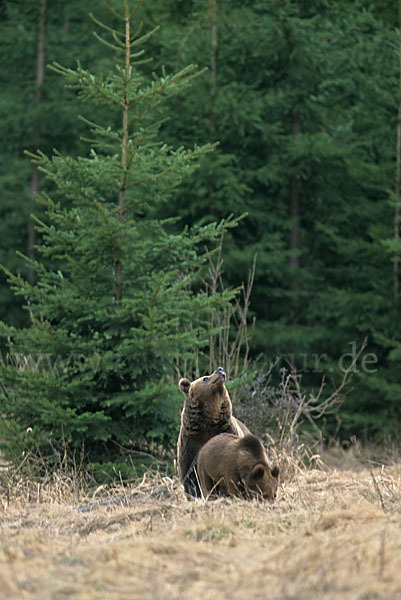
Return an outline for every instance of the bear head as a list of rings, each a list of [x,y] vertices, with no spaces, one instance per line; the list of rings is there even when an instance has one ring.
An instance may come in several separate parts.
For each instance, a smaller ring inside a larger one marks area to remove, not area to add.
[[[219,367],[210,375],[203,376],[191,382],[185,378],[180,379],[179,384],[179,388],[185,396],[186,404],[195,407],[202,407],[207,415],[209,419],[218,418],[220,410],[223,404],[228,406],[231,411],[231,402],[225,385],[226,377],[226,373],[222,367]]]
[[[179,387],[185,396],[190,396],[196,399],[205,397],[205,395],[210,395],[216,393],[221,393],[222,389],[225,388],[224,384],[226,380],[226,374],[223,367],[219,367],[210,375],[203,376],[191,382],[186,377],[179,380]]]
[[[262,462],[255,465],[247,476],[245,477],[243,482],[247,491],[252,495],[262,496],[264,500],[274,501],[276,497],[278,485],[279,467],[276,465],[271,468],[268,464]]]

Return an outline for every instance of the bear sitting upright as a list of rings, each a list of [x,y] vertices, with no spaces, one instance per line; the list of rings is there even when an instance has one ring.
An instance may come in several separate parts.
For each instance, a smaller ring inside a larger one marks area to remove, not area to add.
[[[231,496],[240,496],[246,498],[259,497],[273,502],[276,496],[278,484],[279,466],[270,468],[265,450],[260,440],[255,436],[248,434],[241,438],[230,434],[221,434],[209,440],[202,448],[199,453],[197,463],[197,470],[203,495],[206,499],[213,492],[220,492],[227,493]]]
[[[177,447],[178,468],[180,479],[183,484],[186,495],[191,497],[201,497],[201,493],[198,479],[195,468],[198,452],[209,439],[221,433],[229,433],[242,437],[249,432],[246,426],[232,416],[232,407],[229,395],[225,386],[226,376],[223,367],[218,367],[213,374],[201,377],[192,382],[183,377],[179,382],[179,387],[185,397],[185,401],[181,416],[181,425]]]

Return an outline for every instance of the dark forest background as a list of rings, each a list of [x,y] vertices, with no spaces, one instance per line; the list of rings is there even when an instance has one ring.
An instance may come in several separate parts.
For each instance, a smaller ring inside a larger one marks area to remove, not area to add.
[[[338,385],[364,341],[365,347],[352,368],[352,382],[330,430],[342,438],[389,439],[399,435],[401,411],[400,162],[401,147],[400,42],[398,4],[394,1],[268,0],[143,0],[132,26],[144,21],[142,33],[160,27],[146,42],[146,56],[154,59],[139,66],[146,87],[155,74],[178,72],[192,63],[203,69],[180,94],[167,94],[165,118],[158,123],[158,139],[169,147],[183,149],[219,142],[214,151],[200,151],[197,169],[156,193],[166,195],[163,201],[133,214],[136,220],[163,223],[170,236],[175,236],[179,256],[171,257],[179,273],[179,261],[197,261],[181,243],[181,232],[199,231],[217,222],[209,241],[194,240],[198,250],[210,244],[216,246],[224,228],[220,288],[229,291],[246,282],[256,256],[255,272],[248,314],[249,325],[256,318],[250,349],[249,373],[253,374],[279,356],[281,365],[293,365],[306,389],[318,388],[324,377],[328,387]],[[119,20],[102,4],[81,0],[0,1],[0,263],[5,267],[0,275],[0,319],[3,323],[1,347],[3,368],[2,397],[12,437],[36,420],[26,407],[48,391],[50,382],[20,382],[21,371],[7,357],[13,355],[72,352],[71,334],[83,313],[64,288],[59,299],[65,310],[76,307],[69,317],[44,312],[40,301],[34,317],[32,289],[54,289],[38,267],[38,245],[56,245],[55,227],[67,232],[65,224],[44,228],[50,204],[42,199],[52,197],[61,211],[69,211],[73,203],[70,187],[65,193],[58,182],[72,176],[65,173],[45,177],[46,166],[25,153],[52,155],[54,150],[72,160],[89,155],[87,120],[101,121],[110,129],[121,127],[121,114],[108,113],[105,104],[90,105],[88,98],[65,85],[65,78],[46,66],[56,63],[75,70],[78,62],[97,78],[115,70],[115,56],[92,33],[98,29],[87,13],[116,28]],[[161,371],[134,336],[128,350],[136,364],[114,367],[113,382],[91,388],[81,373],[68,381],[101,399],[104,422],[117,421],[132,387],[138,390],[138,402],[147,403],[154,390],[144,390],[144,383]],[[176,407],[167,421],[154,416],[166,410],[158,377],[158,399],[151,414],[130,409],[136,424],[118,444],[135,444],[141,439],[172,443],[180,416]],[[165,381],[176,380],[183,369],[209,369],[207,361],[191,364],[191,341],[176,344],[166,337],[165,346],[172,350],[162,368]],[[62,422],[79,415],[84,433],[93,421],[85,421],[89,399],[73,401],[81,393],[68,388],[58,416],[67,443],[70,438],[82,443],[86,434],[74,438],[75,424],[67,435]],[[43,312],[48,334],[61,323],[70,345],[50,348],[48,339],[29,337]],[[196,347],[208,356],[210,335],[216,341],[213,320],[205,313]],[[39,261],[50,273],[63,272],[62,254],[43,252]],[[54,418],[42,412],[37,426],[50,438],[56,430]],[[105,314],[84,331],[93,340],[108,328]],[[198,308],[175,301],[182,328],[189,327],[189,314]],[[190,293],[196,298],[204,277],[194,267]],[[103,261],[102,242],[93,238],[93,254]],[[23,394],[25,407],[17,416],[10,408]],[[127,314],[109,336],[119,336],[128,322]],[[118,436],[112,427],[102,441],[104,447]],[[89,299],[95,282],[88,282],[87,292],[81,281],[81,294]],[[138,255],[141,236],[131,239],[132,253]],[[59,393],[55,379],[46,411]],[[122,387],[115,378],[135,368]],[[177,390],[168,394],[179,407],[181,400]],[[143,311],[138,298],[129,315]],[[123,2],[113,0],[111,6],[122,13]],[[240,218],[235,227],[227,226],[227,218]],[[149,369],[137,368],[140,361],[148,361]],[[80,346],[78,352],[84,356],[90,346]],[[149,261],[148,273],[160,267]],[[134,261],[133,275],[142,267]],[[208,258],[199,259],[207,271]],[[103,361],[105,348],[96,350]],[[177,355],[188,361],[177,364]]]

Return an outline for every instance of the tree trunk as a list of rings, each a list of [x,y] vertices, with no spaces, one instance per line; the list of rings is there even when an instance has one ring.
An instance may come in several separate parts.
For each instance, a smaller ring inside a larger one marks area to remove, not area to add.
[[[290,255],[289,259],[290,275],[290,289],[293,293],[292,303],[294,310],[296,310],[297,300],[296,295],[299,285],[299,261],[300,239],[300,184],[298,176],[295,170],[289,175],[289,209],[291,225],[289,244]],[[295,105],[293,108],[291,118],[291,143],[295,144],[300,133],[301,129],[301,114],[299,106]],[[300,79],[299,77],[301,66],[296,56],[296,40],[293,40],[290,30],[286,35],[291,52],[291,54],[294,58],[290,59],[294,70],[296,74],[295,86]],[[301,15],[301,1],[295,3],[294,17],[299,19]]]
[[[209,0],[210,30],[211,37],[210,39],[211,43],[210,48],[210,96],[211,100],[210,111],[210,127],[213,143],[216,139],[216,130],[215,107],[216,91],[217,69],[217,0]]]
[[[125,88],[124,102],[122,107],[123,115],[123,133],[121,153],[122,179],[119,186],[119,194],[118,217],[120,225],[124,225],[125,215],[126,181],[127,175],[127,158],[129,135],[129,109],[128,84]],[[130,16],[129,6],[127,0],[125,0],[125,72],[126,83],[130,77],[131,55],[131,30],[130,32],[131,19],[134,13]],[[115,265],[115,279],[114,300],[117,305],[121,304],[123,293],[123,264],[121,258],[117,258]],[[123,241],[120,236],[120,247]]]
[[[217,83],[217,48],[218,44],[217,29],[217,0],[209,0],[208,17],[209,15],[210,43],[210,101],[209,118],[210,138],[212,142],[215,142],[217,137],[217,126],[215,110]],[[207,184],[209,204],[209,208],[213,213],[214,207],[214,197],[216,188],[215,181],[215,177],[212,166],[210,166],[211,171],[209,176],[207,179]]]
[[[43,89],[45,66],[45,32],[46,20],[47,0],[40,0],[39,26],[38,31],[37,57],[36,64],[36,91],[35,102],[38,109],[43,99]],[[36,232],[32,218],[29,223],[28,234],[28,257],[33,260],[35,252]],[[32,172],[30,190],[30,201],[33,202],[39,190],[39,173],[38,169],[35,165]],[[40,117],[36,125],[33,136],[34,140],[33,147],[35,151],[39,150],[41,138]],[[33,269],[29,267],[28,276],[28,281],[33,284],[35,277]]]
[[[289,266],[291,271],[290,275],[291,279],[290,286],[292,291],[296,291],[298,287],[299,265],[299,257],[300,237],[299,233],[300,227],[300,196],[298,175],[295,172],[290,175],[289,186],[289,192],[290,214],[291,221],[290,244],[290,251]],[[292,133],[294,143],[297,135],[299,135],[301,126],[301,117],[299,108],[295,108],[292,117]]]
[[[64,40],[67,40],[70,32],[70,9],[69,0],[65,0],[64,5],[64,19],[63,32],[63,36]]]
[[[400,194],[401,172],[401,98],[399,102],[398,112],[397,135],[396,162],[396,171],[395,194],[394,225],[394,238],[397,242],[400,236],[399,227],[400,217],[399,212]],[[399,291],[399,259],[398,250],[396,249],[393,260],[393,282],[394,300],[396,305],[398,301]],[[401,94],[401,74],[400,76],[400,96]],[[400,45],[400,54],[401,52],[401,43]]]
[[[398,111],[397,134],[396,157],[396,171],[395,194],[394,225],[394,238],[398,243],[400,236],[400,214],[399,210],[400,198],[401,174],[401,37],[399,43],[399,102]],[[393,260],[393,285],[395,308],[397,308],[399,293],[399,259],[398,250],[396,249]],[[401,32],[401,0],[398,1],[399,27]]]

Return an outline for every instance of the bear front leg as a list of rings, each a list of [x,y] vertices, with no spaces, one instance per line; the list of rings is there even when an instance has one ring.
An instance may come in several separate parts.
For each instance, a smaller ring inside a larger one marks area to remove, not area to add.
[[[201,491],[197,474],[195,470],[199,446],[189,439],[185,441],[187,442],[180,445],[179,454],[179,473],[180,479],[184,487],[185,494],[189,497],[201,498]]]
[[[207,499],[209,495],[216,486],[214,480],[203,470],[202,469],[198,469],[198,473],[200,485],[203,497],[203,498]]]
[[[237,483],[231,478],[225,481],[227,492],[231,497],[241,495],[240,493],[240,489]]]

